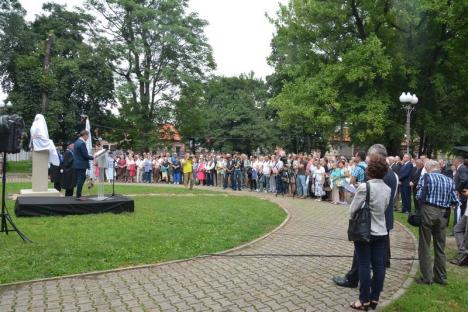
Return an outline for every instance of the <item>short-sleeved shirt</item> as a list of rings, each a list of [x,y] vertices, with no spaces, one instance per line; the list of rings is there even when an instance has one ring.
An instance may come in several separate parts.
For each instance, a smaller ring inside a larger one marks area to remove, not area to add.
[[[192,171],[192,160],[190,159],[183,161],[183,172],[186,173],[191,173]]]
[[[367,165],[365,162],[361,162],[357,164],[352,172],[352,176],[356,178],[356,182],[361,183],[365,182],[365,171],[367,167]]]

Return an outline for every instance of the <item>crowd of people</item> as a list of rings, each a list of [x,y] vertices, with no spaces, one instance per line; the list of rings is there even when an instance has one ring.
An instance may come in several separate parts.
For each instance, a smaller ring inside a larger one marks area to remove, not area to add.
[[[354,157],[321,157],[317,154],[287,154],[279,148],[273,155],[254,155],[218,153],[185,154],[183,158],[176,155],[127,152],[109,156],[106,164],[96,165],[95,174],[103,180],[127,183],[164,183],[181,184],[191,189],[196,185],[230,188],[234,191],[246,190],[295,197],[301,199],[313,198],[318,201],[326,200],[337,205],[350,204],[350,219],[367,203],[370,209],[370,241],[354,241],[355,248],[351,270],[344,276],[333,277],[333,281],[339,286],[354,288],[360,286],[360,298],[351,304],[352,309],[362,310],[375,309],[384,284],[386,268],[390,267],[391,251],[389,234],[393,227],[394,210],[409,214],[416,212],[420,215],[418,255],[421,275],[415,282],[422,284],[447,284],[445,244],[451,211],[455,208],[454,231],[459,253],[457,257],[449,262],[460,266],[468,265],[468,214],[466,207],[468,192],[468,174],[467,161],[462,157],[455,157],[450,165],[443,159],[436,160],[425,157],[413,158],[408,154],[397,156],[388,156],[385,146],[376,143],[366,152],[357,152]],[[83,130],[80,139],[69,145],[64,155],[61,167],[62,177],[72,173],[66,186],[66,196],[73,196],[73,187],[77,186],[77,198],[80,199],[86,171],[93,157],[89,155],[84,144],[89,134]],[[434,240],[434,263],[430,260],[430,239]]]
[[[288,156],[276,154],[262,156],[258,155],[248,156],[244,154],[210,153],[194,155],[186,154],[183,158],[165,153],[153,155],[149,153],[140,154],[129,152],[110,157],[106,175],[107,179],[110,183],[115,178],[117,182],[140,183],[161,183],[182,184],[185,180],[199,186],[215,186],[239,191],[243,189],[259,192],[265,192],[302,198],[314,198],[318,200],[329,200],[335,204],[346,204],[346,196],[345,187],[354,183],[356,179],[351,175],[353,171],[359,172],[358,178],[363,178],[365,169],[365,154],[361,153],[348,161],[345,157],[321,158],[316,154],[289,154]]]

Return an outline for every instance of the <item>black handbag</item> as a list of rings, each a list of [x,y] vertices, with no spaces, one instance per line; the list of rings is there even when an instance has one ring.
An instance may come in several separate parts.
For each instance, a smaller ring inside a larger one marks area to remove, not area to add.
[[[371,236],[371,214],[369,204],[370,191],[370,187],[369,182],[366,182],[366,199],[359,210],[357,210],[349,221],[348,232],[348,240],[356,242],[370,242]]]
[[[424,207],[425,203],[425,199],[428,191],[428,174],[425,174],[423,178],[424,178],[424,186],[422,192],[421,197],[418,201],[418,207],[414,213],[410,213],[407,220],[409,224],[415,227],[419,227],[422,223],[422,219],[421,212]]]

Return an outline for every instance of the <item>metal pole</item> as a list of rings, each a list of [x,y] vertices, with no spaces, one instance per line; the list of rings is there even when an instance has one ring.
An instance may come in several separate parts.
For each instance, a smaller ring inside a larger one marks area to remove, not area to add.
[[[406,107],[407,114],[406,119],[406,136],[407,154],[411,153],[410,152],[410,130],[411,112],[412,110],[411,105],[409,105],[407,106]]]

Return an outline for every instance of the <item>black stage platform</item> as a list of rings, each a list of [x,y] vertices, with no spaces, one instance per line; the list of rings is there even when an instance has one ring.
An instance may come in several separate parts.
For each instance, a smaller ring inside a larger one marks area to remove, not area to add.
[[[87,197],[86,200],[77,200],[73,197],[18,197],[15,204],[15,213],[17,217],[49,216],[56,215],[76,215],[102,213],[111,212],[115,213],[130,212],[134,212],[134,200],[127,197],[117,195],[100,201],[93,200],[93,197]]]

